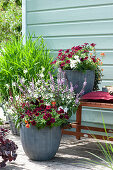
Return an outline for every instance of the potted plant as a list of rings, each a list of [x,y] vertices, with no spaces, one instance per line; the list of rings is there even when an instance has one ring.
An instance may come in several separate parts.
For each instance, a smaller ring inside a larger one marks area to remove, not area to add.
[[[71,82],[70,89],[66,82],[65,75],[60,69],[57,76],[57,80],[54,80],[53,76],[49,72],[50,78],[51,79],[46,82],[43,78],[42,80],[43,74],[42,72],[39,76],[38,75],[39,79],[36,83],[33,79],[29,84],[29,86],[25,86],[24,84],[20,87],[17,83],[17,85],[21,92],[21,95],[12,100],[10,100],[11,103],[12,115],[14,118],[15,122],[17,126],[20,126],[20,134],[23,147],[25,152],[30,159],[35,160],[48,160],[52,158],[53,158],[57,151],[60,143],[61,137],[61,128],[64,124],[68,123],[68,120],[72,114],[77,108],[79,104],[79,99],[81,95],[84,91],[84,88],[86,84],[86,82],[84,82],[83,87],[80,93],[75,95],[73,87]]]
[[[92,91],[93,90],[97,90],[99,89],[98,85],[101,79],[102,74],[102,70],[99,66],[103,64],[102,63],[100,59],[96,57],[95,45],[97,45],[93,43],[89,44],[88,43],[84,43],[84,45],[75,46],[70,49],[64,50],[61,49],[58,54],[57,59],[50,64],[52,64],[56,65],[58,67],[62,68],[66,73],[67,79],[73,83],[73,86],[77,85],[79,87],[75,90],[78,92],[80,92],[85,76],[86,77],[87,85],[85,88],[85,92],[84,94]],[[104,55],[104,53],[101,53],[101,55]]]

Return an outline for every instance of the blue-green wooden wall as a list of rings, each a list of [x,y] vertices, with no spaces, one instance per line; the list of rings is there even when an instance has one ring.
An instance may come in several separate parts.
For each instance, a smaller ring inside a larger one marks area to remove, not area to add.
[[[52,50],[52,54],[57,57],[57,51],[60,49],[65,49],[73,47],[71,46],[82,44],[86,42],[91,43],[96,43],[97,54],[99,55],[100,52],[105,52],[105,56],[103,60],[103,64],[104,74],[102,82],[100,86],[100,91],[102,86],[107,85],[113,85],[113,0],[40,0],[26,0],[25,6],[26,12],[26,20],[24,15],[23,24],[26,29],[26,34],[29,32],[34,34],[34,32],[36,36],[42,35],[46,43],[48,48]],[[101,112],[103,113],[106,124],[113,125],[113,110],[109,110],[105,109],[101,111],[97,109],[83,108],[83,123],[86,122],[102,123]],[[74,115],[73,117],[72,119],[74,119]]]

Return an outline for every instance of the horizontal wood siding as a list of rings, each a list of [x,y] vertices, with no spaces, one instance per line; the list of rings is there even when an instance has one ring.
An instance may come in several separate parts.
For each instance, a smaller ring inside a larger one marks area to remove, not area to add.
[[[42,35],[44,39],[47,44],[47,46],[51,51],[52,56],[56,57],[59,49],[65,49],[70,48],[73,46],[82,44],[86,42],[91,43],[93,42],[96,43],[97,55],[98,57],[102,51],[105,53],[105,57],[102,58],[103,64],[102,68],[104,69],[103,74],[103,79],[100,85],[100,91],[104,85],[113,85],[113,0],[74,0],[63,0],[59,1],[55,0],[26,0],[26,11],[27,33],[35,34],[34,39],[40,35]],[[102,122],[101,117],[100,110],[96,109],[84,108],[83,113],[84,113],[83,120],[87,121],[98,122],[98,123]],[[102,111],[104,115],[109,115],[112,119],[113,111],[103,109]],[[112,124],[112,120],[105,117],[108,124]]]
[[[56,8],[60,9],[63,8],[61,9],[68,8],[73,8],[82,7],[87,6],[85,7],[91,6],[106,5],[106,4],[108,5],[113,4],[113,1],[111,0],[75,0],[77,1],[73,0],[45,0],[47,1],[43,0],[27,0],[27,11],[32,11],[47,10],[58,9]]]

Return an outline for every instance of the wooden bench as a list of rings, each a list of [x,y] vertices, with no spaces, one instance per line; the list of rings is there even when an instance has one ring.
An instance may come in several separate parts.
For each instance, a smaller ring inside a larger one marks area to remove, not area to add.
[[[105,103],[95,102],[81,101],[81,102],[76,113],[76,122],[70,123],[70,127],[73,128],[77,129],[74,131],[68,130],[68,131],[65,129],[62,130],[63,135],[64,134],[77,136],[76,137],[79,141],[81,137],[85,137],[94,138],[95,135],[95,137],[95,138],[100,139],[112,140],[113,142],[113,138],[108,138],[107,136],[97,135],[96,133],[96,135],[91,134],[91,131],[104,132],[105,132],[105,129],[103,128],[95,127],[85,126],[81,125],[82,113],[82,106],[92,107],[99,108],[104,108],[113,109],[113,103]],[[85,130],[89,130],[90,132],[90,133],[89,135],[86,131],[86,133],[82,133],[81,130],[81,129]],[[113,129],[106,129],[107,133],[113,133]]]

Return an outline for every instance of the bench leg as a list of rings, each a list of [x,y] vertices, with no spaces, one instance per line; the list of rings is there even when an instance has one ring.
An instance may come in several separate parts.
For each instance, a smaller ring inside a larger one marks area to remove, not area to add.
[[[82,106],[80,104],[79,106],[76,113],[76,122],[78,126],[77,125],[76,131],[77,133],[81,133],[81,129],[79,125],[81,125],[81,118],[82,110]],[[80,140],[80,135],[76,135],[76,139]]]

